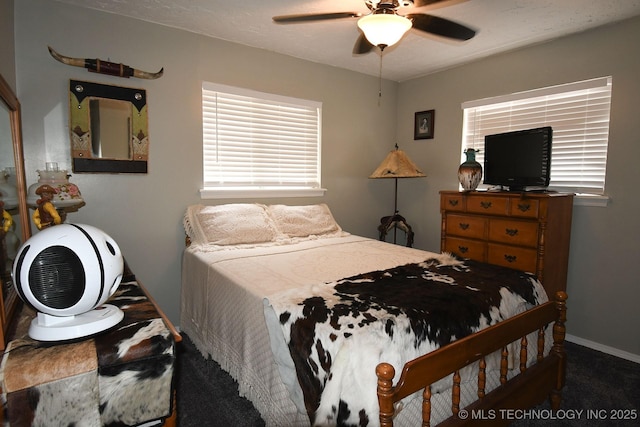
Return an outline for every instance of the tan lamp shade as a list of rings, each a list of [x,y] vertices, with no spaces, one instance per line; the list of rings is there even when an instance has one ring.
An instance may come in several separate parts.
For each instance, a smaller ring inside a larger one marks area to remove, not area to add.
[[[426,177],[427,175],[420,170],[406,154],[405,152],[396,148],[395,150],[390,151],[386,157],[374,172],[368,178],[409,178]]]

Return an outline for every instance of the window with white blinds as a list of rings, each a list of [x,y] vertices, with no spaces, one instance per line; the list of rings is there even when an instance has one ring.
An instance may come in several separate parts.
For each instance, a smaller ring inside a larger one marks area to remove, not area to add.
[[[203,129],[203,184],[202,197],[289,196],[309,196],[322,195],[320,170],[321,138],[321,103],[204,82],[202,89]]]
[[[463,103],[464,116],[462,150],[469,148],[480,149],[475,159],[483,164],[484,135],[548,126],[553,128],[550,187],[555,190],[587,194],[604,195],[612,81],[612,77],[604,77],[590,80],[544,88],[502,96]]]

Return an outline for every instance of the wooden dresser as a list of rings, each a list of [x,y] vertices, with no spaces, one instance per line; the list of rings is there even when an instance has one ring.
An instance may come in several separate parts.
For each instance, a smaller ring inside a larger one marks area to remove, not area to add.
[[[561,290],[566,291],[567,270],[572,216],[573,194],[545,193],[473,192],[441,191],[442,228],[441,233],[441,251],[454,253],[459,256],[525,271],[535,273],[544,284],[550,296]]]

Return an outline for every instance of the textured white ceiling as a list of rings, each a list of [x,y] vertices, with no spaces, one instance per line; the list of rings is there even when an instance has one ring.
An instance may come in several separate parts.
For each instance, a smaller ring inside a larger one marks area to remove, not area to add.
[[[83,0],[55,0],[65,3],[104,11],[139,19],[268,50],[316,62],[377,76],[379,71],[379,50],[365,55],[353,55],[352,50],[359,33],[355,19],[349,19],[282,25],[275,24],[271,18],[278,15],[351,11],[368,13],[364,0]],[[453,20],[477,30],[477,35],[469,41],[459,42],[425,34],[414,30],[409,32],[398,44],[384,51],[382,77],[400,82],[493,54],[540,42],[640,15],[640,0],[450,0],[433,6],[400,8],[399,13],[428,13]]]

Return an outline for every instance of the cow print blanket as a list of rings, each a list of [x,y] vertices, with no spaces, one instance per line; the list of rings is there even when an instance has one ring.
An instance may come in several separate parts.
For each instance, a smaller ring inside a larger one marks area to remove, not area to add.
[[[329,283],[298,288],[270,297],[269,301],[277,315],[296,369],[296,373],[304,396],[304,402],[312,425],[371,426],[378,425],[375,366],[382,361],[393,363],[397,373],[407,361],[489,326],[547,300],[544,289],[532,274],[467,260],[462,261],[448,254],[442,254],[419,263],[408,264],[382,271],[375,271]]]

